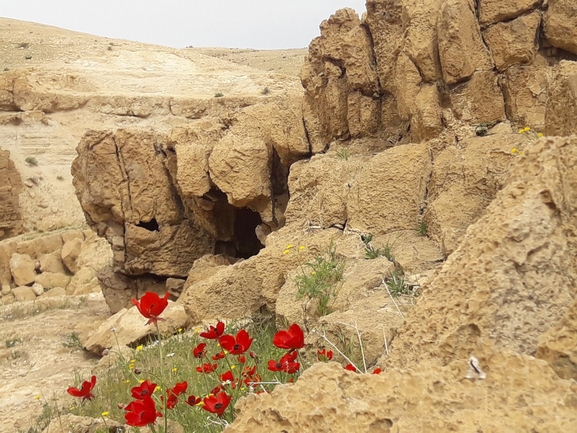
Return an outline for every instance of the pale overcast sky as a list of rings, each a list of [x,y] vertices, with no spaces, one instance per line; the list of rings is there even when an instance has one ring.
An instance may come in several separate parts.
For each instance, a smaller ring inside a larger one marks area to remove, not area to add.
[[[107,37],[133,40],[181,48],[191,45],[197,47],[217,47],[265,49],[302,48],[307,46],[313,38],[319,35],[319,24],[340,8],[351,7],[360,15],[365,11],[365,0],[91,0],[0,0],[0,16],[35,22]]]

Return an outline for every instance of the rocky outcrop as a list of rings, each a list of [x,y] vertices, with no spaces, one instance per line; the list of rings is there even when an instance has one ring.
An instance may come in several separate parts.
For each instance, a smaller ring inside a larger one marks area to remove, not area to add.
[[[477,222],[469,227],[463,240],[439,273],[423,293],[423,298],[412,311],[396,339],[391,356],[386,362],[390,365],[413,367],[423,362],[446,365],[457,359],[465,359],[473,353],[481,359],[489,346],[531,355],[538,350],[540,336],[561,321],[577,296],[576,288],[577,270],[574,258],[577,246],[572,235],[576,230],[577,137],[565,138],[541,139],[525,148],[524,155],[513,166],[504,187]],[[410,350],[416,340],[420,342],[419,352]]]
[[[249,431],[256,433],[285,430],[307,433],[320,432],[336,432],[451,431],[476,431],[481,424],[486,431],[528,431],[537,424],[546,431],[564,432],[577,421],[574,386],[568,381],[559,379],[543,361],[506,351],[494,354],[483,366],[490,372],[487,380],[480,380],[473,383],[465,378],[467,370],[466,359],[450,368],[422,366],[409,372],[391,370],[378,375],[353,373],[334,363],[317,363],[307,370],[294,385],[279,385],[272,393],[252,394],[238,402],[235,408],[239,415],[234,423],[225,429],[225,433],[239,433]],[[554,410],[547,405],[541,405],[543,401],[559,401]],[[539,381],[526,379],[538,377]]]
[[[22,186],[21,178],[13,163],[10,159],[10,152],[0,149],[0,240],[18,235],[23,229],[22,218],[19,203],[19,196]],[[0,102],[2,95],[0,90]]]
[[[305,90],[304,117],[314,149],[324,149],[334,140],[377,134],[395,142],[401,140],[417,142],[439,136],[446,128],[454,128],[453,119],[473,124],[492,123],[506,120],[545,130],[544,113],[546,103],[554,105],[566,97],[552,94],[548,99],[548,78],[555,74],[556,64],[562,59],[575,60],[577,37],[573,28],[574,15],[569,0],[550,1],[547,7],[537,0],[502,2],[494,0],[375,0],[367,2],[367,13],[361,21],[352,9],[343,9],[321,24],[321,36],[311,42],[307,59],[300,75]],[[560,133],[566,136],[577,131],[570,121]],[[351,103],[359,93],[368,99],[362,104]],[[542,21],[545,30],[543,36],[539,31]],[[548,50],[551,45],[562,50]]]

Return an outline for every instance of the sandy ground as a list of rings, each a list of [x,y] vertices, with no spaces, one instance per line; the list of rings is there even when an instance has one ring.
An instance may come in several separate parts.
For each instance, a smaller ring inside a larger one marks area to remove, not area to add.
[[[79,297],[62,297],[49,299],[45,302],[36,302],[16,303],[0,308],[0,433],[28,432],[42,412],[44,403],[65,405],[72,399],[66,394],[66,389],[74,384],[75,374],[88,378],[92,368],[99,360],[86,354],[75,342],[92,332],[111,315],[101,293]]]

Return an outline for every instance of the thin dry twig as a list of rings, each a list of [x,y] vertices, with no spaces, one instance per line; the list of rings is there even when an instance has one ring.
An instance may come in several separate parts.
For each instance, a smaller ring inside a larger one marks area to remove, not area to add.
[[[316,333],[319,335],[331,346],[350,364],[352,365],[358,370],[357,366],[334,344],[327,338],[325,333],[324,330],[322,335],[318,331],[314,330],[312,332]]]
[[[364,368],[365,373],[367,373],[367,367],[363,344],[362,342],[362,338],[359,330],[357,322],[355,320],[355,326],[351,325],[341,322],[335,322],[336,324],[340,324],[355,329],[359,343],[363,362]]]
[[[383,329],[383,334],[385,346],[385,348],[387,356],[389,356],[388,344],[386,334],[384,326]]]

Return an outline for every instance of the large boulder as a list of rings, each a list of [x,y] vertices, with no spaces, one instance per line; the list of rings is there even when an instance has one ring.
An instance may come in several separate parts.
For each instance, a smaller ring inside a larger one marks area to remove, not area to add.
[[[577,15],[575,12],[575,3],[571,0],[548,0],[548,8],[544,16],[544,32],[548,42],[552,45],[575,54],[577,54]]]
[[[17,235],[23,231],[23,225],[19,200],[19,196],[22,186],[21,178],[10,157],[10,152],[0,148],[0,202],[2,203],[0,207],[0,240]]]
[[[11,256],[9,264],[11,273],[15,284],[19,286],[24,286],[30,284],[34,282],[36,277],[35,266],[35,262],[30,256],[26,254],[21,254],[15,253]]]

